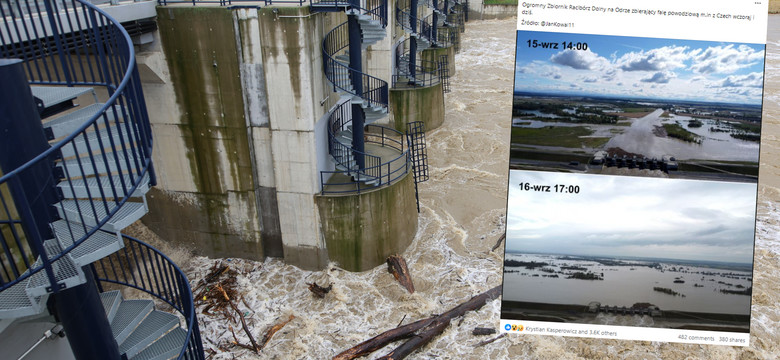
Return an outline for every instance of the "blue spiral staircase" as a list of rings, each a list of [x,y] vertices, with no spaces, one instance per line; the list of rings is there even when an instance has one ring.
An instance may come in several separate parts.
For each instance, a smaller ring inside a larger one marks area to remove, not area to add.
[[[414,54],[411,49],[411,43],[416,37],[411,37],[405,39],[398,44],[395,49],[396,73],[393,77],[393,88],[412,87],[425,87],[437,85],[442,81],[442,74],[441,61],[437,62],[423,59],[418,54]]]
[[[440,61],[423,60],[419,53],[430,48],[447,47],[446,37],[442,37],[438,28],[446,25],[447,13],[444,7],[444,2],[440,4],[439,0],[401,0],[396,2],[396,20],[400,27],[409,33],[409,37],[397,44],[395,51],[396,69],[393,81],[393,88],[414,87],[424,87],[438,85],[441,81],[442,70]],[[430,14],[426,16],[419,15],[421,6],[430,10]]]
[[[124,28],[107,14],[85,0],[20,0],[0,2],[0,78],[0,130],[0,247],[0,330],[19,322],[53,318],[63,326],[76,359],[204,359],[191,290],[184,274],[169,258],[151,246],[120,232],[148,212],[145,195],[155,181],[152,159],[152,136],[131,40]],[[146,294],[146,299],[123,299],[121,289],[134,289]],[[166,311],[158,310],[154,304],[163,305]]]
[[[411,165],[409,153],[403,133],[373,123],[387,116],[389,95],[387,82],[362,71],[362,51],[385,38],[388,15],[387,0],[338,0],[332,1],[325,0],[311,4],[312,12],[343,12],[347,14],[348,21],[335,27],[324,36],[322,50],[324,75],[339,96],[339,101],[328,111],[328,151],[335,164],[335,171],[321,171],[322,194],[348,194],[357,193],[393,183],[409,172]]]

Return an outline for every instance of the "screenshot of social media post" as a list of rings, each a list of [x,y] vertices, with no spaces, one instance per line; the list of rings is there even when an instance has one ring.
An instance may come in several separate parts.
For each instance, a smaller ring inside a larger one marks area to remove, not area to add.
[[[759,1],[663,1],[609,1],[519,2],[507,204],[507,223],[501,313],[501,330],[521,336],[548,335],[747,346],[749,342],[758,175],[768,3]]]

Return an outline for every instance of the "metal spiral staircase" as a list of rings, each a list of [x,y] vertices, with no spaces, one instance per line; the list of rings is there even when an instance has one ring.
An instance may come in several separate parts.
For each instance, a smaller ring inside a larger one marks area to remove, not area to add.
[[[418,56],[412,56],[410,43],[415,38],[411,37],[404,40],[397,45],[395,50],[396,66],[396,73],[393,77],[393,87],[396,88],[407,86],[416,87],[425,87],[437,85],[442,81],[442,75],[444,70],[441,66],[443,61],[436,62],[422,59]]]
[[[332,1],[324,0],[311,5],[312,12],[346,12],[348,21],[337,26],[324,36],[322,49],[324,74],[341,100],[328,112],[328,150],[337,170],[321,172],[322,194],[341,194],[357,193],[392,183],[405,175],[410,170],[410,159],[402,133],[390,128],[372,124],[388,114],[388,82],[362,72],[362,51],[385,38],[388,17],[387,0],[338,0]],[[336,174],[345,175],[348,180],[342,181],[337,179]]]
[[[380,119],[387,115],[388,105],[388,86],[386,81],[380,79],[364,73],[361,68],[351,67],[350,44],[356,42],[350,38],[349,29],[349,21],[337,26],[325,35],[322,47],[325,77],[333,86],[333,90],[343,98],[361,106],[365,112],[367,124]],[[362,5],[358,2],[338,0],[334,1],[322,1],[311,5],[313,11],[325,12],[342,11],[352,16],[356,19],[360,35],[359,42],[361,51],[382,40],[386,37],[387,13],[387,0],[368,0]],[[360,56],[359,52],[353,51],[354,56]]]
[[[200,359],[204,357],[190,288],[184,273],[166,256],[145,243],[120,233],[147,212],[145,194],[156,181],[152,165],[152,138],[131,39],[119,23],[86,0],[20,0],[0,3],[0,74],[0,128],[5,132],[0,142],[0,204],[0,330],[20,322],[51,318],[63,325],[75,358],[126,359]],[[153,299],[123,299],[119,289],[130,288],[144,292],[169,311],[156,310]]]
[[[443,24],[443,21],[436,21],[437,26],[434,26],[433,14],[423,18],[419,17],[418,12],[418,6],[419,4],[417,0],[400,0],[396,2],[396,20],[399,25],[413,37],[417,47],[417,51],[421,51],[438,45],[438,40],[436,36],[436,28],[440,23]],[[433,2],[423,3],[427,6]],[[436,8],[431,5],[432,10]],[[438,12],[438,9],[433,12]]]
[[[423,60],[419,53],[429,48],[446,47],[447,43],[442,41],[442,37],[439,33],[439,28],[445,25],[446,13],[443,6],[439,6],[439,0],[401,0],[396,3],[396,20],[401,27],[411,35],[397,44],[395,49],[396,69],[393,79],[393,88],[406,87],[425,87],[440,84],[442,74],[441,63],[437,61]],[[431,10],[427,16],[420,16],[420,5]]]

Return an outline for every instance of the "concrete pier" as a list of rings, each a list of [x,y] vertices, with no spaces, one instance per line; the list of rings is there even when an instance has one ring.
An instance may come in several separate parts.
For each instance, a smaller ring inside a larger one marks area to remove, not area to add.
[[[199,254],[216,257],[238,257],[259,260],[271,256],[306,269],[323,269],[332,260],[351,270],[360,271],[381,264],[390,253],[402,252],[416,234],[417,215],[411,175],[374,192],[335,198],[321,195],[321,172],[334,171],[334,162],[328,153],[327,112],[341,99],[323,73],[322,42],[328,32],[348,19],[343,12],[312,13],[308,7],[264,8],[232,8],[200,6],[169,6],[157,8],[158,31],[151,43],[142,46],[137,56],[153,128],[158,186],[149,193],[150,212],[142,221],[163,238],[193,248]],[[440,85],[403,95],[392,95],[391,115],[376,122],[405,129],[407,121],[425,121],[429,129],[444,121],[443,96]],[[387,38],[363,51],[364,69],[373,76],[391,81],[393,44],[399,30],[390,20]],[[349,247],[359,243],[362,250]]]

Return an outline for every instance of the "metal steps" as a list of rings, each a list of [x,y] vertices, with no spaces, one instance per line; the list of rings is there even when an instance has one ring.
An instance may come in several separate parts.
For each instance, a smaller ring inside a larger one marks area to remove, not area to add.
[[[178,356],[187,337],[187,331],[180,328],[174,328],[174,329],[155,341],[155,342],[146,348],[137,355],[132,358],[132,360],[152,360],[173,359]]]
[[[57,283],[63,288],[74,287],[84,283],[85,279],[81,267],[109,255],[122,248],[123,244],[117,234],[110,234],[102,231],[98,231],[70,252],[52,263],[52,267]],[[25,280],[0,293],[0,319],[11,319],[38,314],[45,310],[45,301],[52,290],[46,272],[42,270]],[[43,244],[48,258],[61,253],[64,248],[73,245],[73,238],[81,238],[85,233],[80,224],[69,224],[62,220],[52,223],[57,239],[48,240]],[[33,268],[41,266],[40,256],[33,265]]]
[[[74,287],[82,284],[86,281],[83,273],[81,267],[76,265],[68,253],[61,257],[52,263],[52,268],[55,278],[56,283],[63,289]],[[43,296],[53,291],[46,272],[42,270],[30,276],[30,280],[25,290],[31,298]],[[44,248],[48,258],[50,258],[61,253],[62,249],[56,240],[52,239],[44,242]],[[33,268],[43,265],[40,256],[33,266]]]
[[[123,248],[124,244],[119,234],[98,230],[69,253],[74,262],[79,266],[84,266],[103,258]],[[51,224],[56,237],[63,249],[72,246],[75,239],[81,239],[86,233],[82,224],[76,223],[69,223],[63,220],[58,220]]]
[[[89,87],[73,87],[51,86],[31,86],[31,91],[33,96],[42,100],[44,107],[53,107],[64,102],[71,101],[84,94],[93,93],[94,95],[94,90]]]
[[[154,310],[154,305],[152,301],[148,300],[122,300],[114,318],[109,319],[113,336],[119,345],[123,342],[130,336],[137,325],[149,314]]]
[[[367,101],[355,93],[349,68],[349,51],[347,50],[333,56],[334,60],[342,66],[332,66],[332,80],[335,84],[337,88],[337,92],[342,98],[347,98],[354,104],[358,104],[364,109],[365,115],[365,123],[369,124],[381,119],[387,115],[387,106],[381,106],[369,105]],[[386,38],[387,32],[380,20],[375,19],[370,15],[354,10],[350,10],[346,12],[349,13],[357,14],[360,28],[362,36],[361,47],[364,50],[369,46],[374,44]]]
[[[187,332],[180,327],[179,320],[175,315],[153,309],[155,304],[150,300],[124,300],[119,291],[111,291],[100,294],[105,312],[110,324],[114,338],[119,346],[120,354],[126,355],[129,360],[139,359],[150,360],[170,359],[178,355],[186,340]]]
[[[371,91],[386,91],[386,82],[355,71],[350,69],[350,52],[345,49],[340,51],[324,54],[334,61],[327,60],[325,71],[326,77],[334,84],[334,89],[339,96],[339,107],[354,105],[358,105],[363,109],[365,126],[388,116],[388,105],[384,103],[387,95],[382,93],[383,97],[379,97],[374,94],[368,93],[369,89],[364,88],[362,93],[357,94],[353,81],[364,81],[368,78],[372,84],[378,81],[383,82],[382,86],[372,85]],[[348,124],[347,130],[340,130],[337,134],[333,134],[331,140],[339,144],[330,146],[330,155],[334,160],[336,170],[344,174],[352,177],[353,181],[369,184],[375,184],[379,182],[378,178],[358,174],[359,169],[354,158],[352,146],[353,136],[351,129]],[[356,16],[361,36],[361,50],[365,50],[370,46],[384,40],[387,36],[387,31],[383,23],[387,19],[376,19],[377,15],[360,8],[343,7],[343,11],[349,16]],[[327,8],[325,2],[311,8]],[[351,123],[351,119],[347,119],[347,123]],[[327,37],[324,42],[328,41]]]
[[[30,88],[33,96],[41,101],[39,112],[42,119],[72,108],[76,105],[72,102],[80,96],[91,92],[97,103],[97,97],[93,89],[88,87],[72,87],[50,86],[34,86]]]
[[[414,38],[417,46],[417,51],[420,52],[425,50],[431,48],[432,43],[430,40],[423,36],[419,36],[419,34],[417,35],[413,35]]]
[[[39,314],[45,310],[46,306],[47,295],[36,297],[31,297],[26,293],[26,288],[31,278],[27,278],[0,292],[0,319],[14,319]]]
[[[100,112],[104,104],[98,103],[94,103],[59,117],[43,124],[44,129],[48,129],[47,134],[48,139],[51,140],[69,135],[80,127],[87,121]],[[112,124],[116,120],[112,111],[106,112],[106,117]]]
[[[99,197],[103,194],[108,198],[123,198],[128,195],[125,190],[129,190],[133,187],[131,175],[125,175],[101,176],[77,179],[59,182],[57,186],[62,192],[64,198],[71,199]],[[129,195],[131,197],[139,197],[145,195],[149,190],[149,179],[147,174],[141,180],[136,190]]]
[[[148,115],[133,56],[132,44],[121,24],[106,14],[88,6],[88,0],[54,3],[47,0],[46,6],[25,12],[12,1],[2,2],[6,26],[15,26],[30,33],[0,40],[1,45],[24,62],[11,72],[18,81],[5,84],[22,93],[18,99],[37,109],[38,115],[24,111],[17,112],[20,122],[42,119],[41,127],[12,129],[11,134],[31,143],[38,154],[19,154],[24,167],[34,170],[11,172],[2,180],[12,199],[3,221],[12,229],[11,242],[5,232],[0,237],[4,250],[5,271],[0,284],[0,332],[31,331],[18,326],[25,322],[45,320],[57,322],[47,301],[53,292],[61,316],[76,315],[76,321],[63,323],[76,356],[103,357],[93,352],[114,352],[111,347],[121,351],[123,359],[171,359],[182,353],[187,359],[204,357],[191,297],[184,274],[173,262],[151,246],[119,232],[148,213],[145,196],[154,180],[151,155],[152,140]],[[155,310],[153,300],[125,300],[117,290],[100,295],[103,309],[70,304],[68,289],[86,292],[94,298],[104,286],[134,288],[147,297],[169,304],[173,314]],[[95,327],[110,326],[107,342],[96,347]],[[16,186],[53,178],[61,182],[44,181],[44,188]],[[36,356],[57,358],[61,354],[39,349]],[[31,100],[23,79],[24,75],[32,82],[53,86],[30,85]],[[68,14],[88,20],[75,28]],[[2,349],[10,356],[18,357],[15,349]],[[45,139],[59,151],[47,150]],[[79,286],[90,280],[89,287]],[[12,152],[0,156],[14,157]]]
[[[144,165],[136,162],[137,157],[131,152],[126,152],[119,151],[105,154],[105,160],[103,155],[90,157],[86,156],[79,158],[71,158],[57,163],[63,170],[65,174],[81,174],[87,176],[103,173],[108,173],[125,172],[129,168],[133,168]]]
[[[104,311],[106,315],[109,322],[114,318],[122,301],[122,294],[117,290],[112,291],[104,292],[100,294],[100,298],[103,305]]]
[[[0,319],[13,319],[38,314],[44,311],[46,307],[45,302],[52,290],[46,271],[42,270],[23,280],[0,293]],[[63,288],[68,288],[85,283],[85,278],[80,266],[75,263],[69,253],[52,262],[52,267],[56,283]],[[44,242],[44,249],[49,258],[62,252],[58,242],[52,239]],[[39,256],[30,268],[36,268],[42,266],[42,261]]]
[[[148,211],[144,198],[142,202],[127,202],[119,210],[113,201],[88,200],[92,198],[121,199],[128,196],[143,197],[149,189],[149,175],[143,176],[133,194],[126,194],[133,187],[132,182],[138,176],[131,176],[128,168],[134,169],[137,155],[132,152],[111,152],[103,156],[84,156],[101,149],[110,148],[113,143],[114,151],[135,146],[124,132],[123,123],[91,131],[75,140],[73,145],[66,146],[61,150],[65,159],[57,163],[70,180],[61,181],[58,185],[64,200],[54,205],[61,219],[50,223],[55,237],[43,243],[46,257],[51,258],[62,253],[64,249],[73,247],[70,251],[52,262],[52,271],[59,290],[77,286],[85,282],[82,267],[116,252],[124,246],[119,231],[139,219]],[[49,130],[49,138],[60,138],[70,134],[99,112],[103,105],[97,102],[94,89],[87,87],[31,86],[31,91],[40,101],[40,113],[52,117],[42,125]],[[45,300],[53,290],[46,271],[41,270],[26,279],[0,293],[0,319],[13,319],[45,312]],[[74,241],[82,238],[114,209],[116,214],[102,228],[73,248]],[[73,101],[82,95],[93,93],[96,102],[65,113],[58,114],[74,107]],[[38,257],[31,268],[41,267],[42,259]],[[116,120],[113,116],[107,115],[108,120]]]
[[[102,202],[94,203],[90,200],[64,200],[54,205],[60,217],[71,222],[80,223],[91,227],[98,225],[98,219],[104,218],[108,213],[116,208],[116,203],[103,204]],[[113,232],[117,232],[123,229],[139,219],[148,212],[147,203],[131,202],[126,202],[102,228],[102,230]]]
[[[128,136],[121,127],[111,126],[110,127],[86,133],[86,136],[79,136],[69,145],[64,146],[61,150],[63,158],[67,158],[82,154],[99,152],[102,149],[107,149],[107,151],[114,151],[111,147],[113,143],[118,151],[122,148],[121,144],[124,138],[126,147],[129,147]]]
[[[130,358],[136,355],[154,341],[168,332],[179,326],[178,318],[174,315],[159,311],[153,311],[145,317],[142,322],[135,327],[133,331],[126,340],[122,342],[119,346],[120,353],[125,354]],[[144,300],[151,302],[151,300]]]
[[[358,22],[360,26],[362,37],[361,45],[363,50],[372,45],[384,39],[387,33],[386,30],[379,20],[373,18],[369,15],[365,14],[358,14]]]

